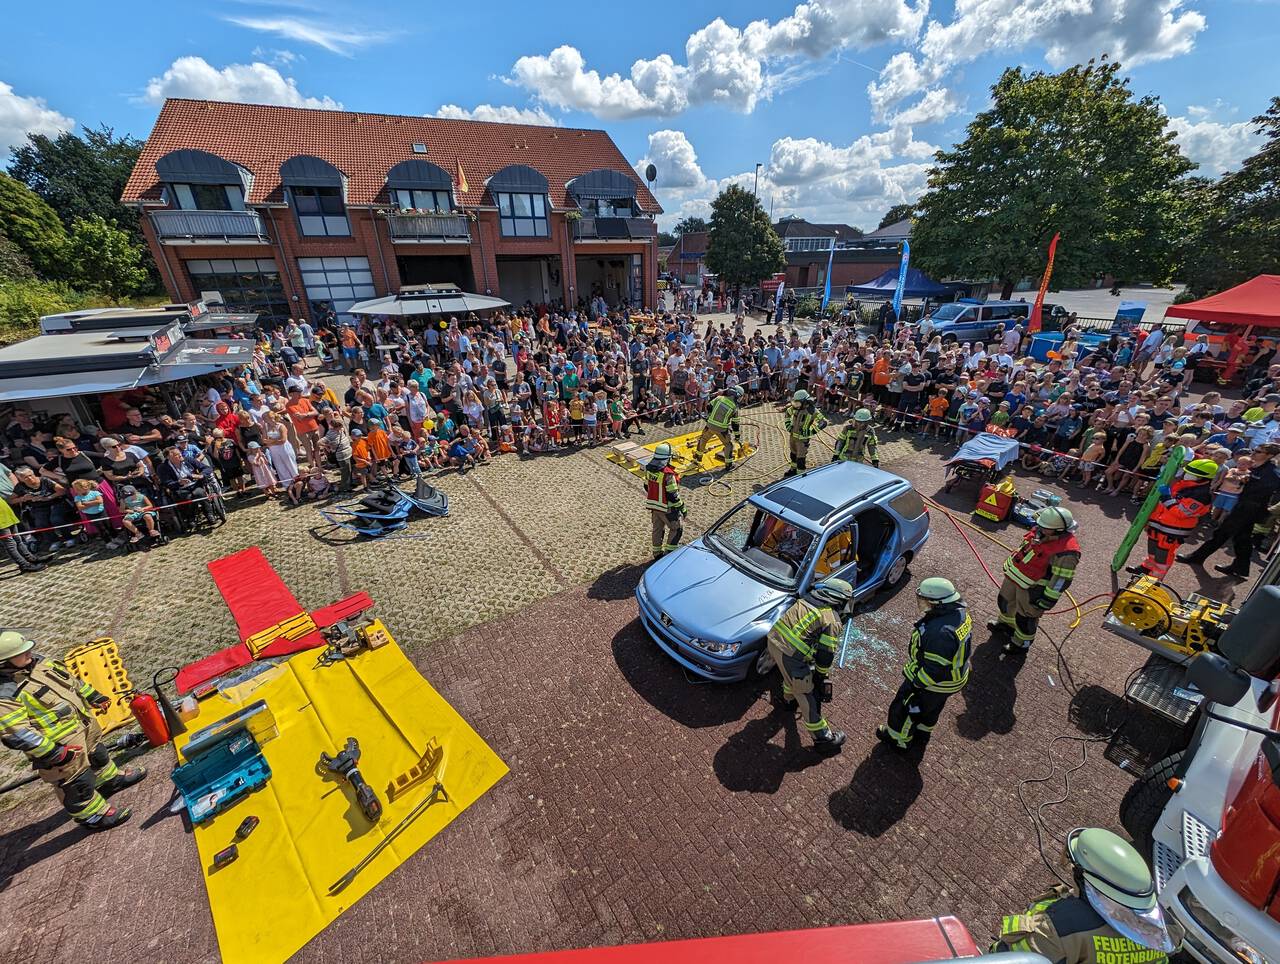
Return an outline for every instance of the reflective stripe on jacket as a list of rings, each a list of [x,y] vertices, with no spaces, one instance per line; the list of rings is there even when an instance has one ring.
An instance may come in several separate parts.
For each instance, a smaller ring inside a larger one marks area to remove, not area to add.
[[[930,691],[940,693],[955,693],[967,683],[970,671],[972,621],[963,602],[935,605],[915,624],[909,647],[908,661],[904,668],[904,676],[913,683]]]
[[[800,598],[778,619],[769,635],[784,653],[791,651],[814,665],[820,674],[827,674],[833,662],[839,639],[843,626],[830,607],[814,605]]]
[[[723,395],[716,398],[712,403],[707,416],[707,426],[722,429],[731,429],[735,433],[739,431],[738,418],[738,408],[736,402],[731,398]]]
[[[9,748],[23,752],[33,759],[48,755],[69,737],[87,724],[90,718],[84,702],[98,693],[92,686],[79,680],[60,662],[45,659],[32,663],[29,669],[11,671],[0,676],[0,743]]]
[[[817,410],[805,410],[802,406],[792,403],[786,410],[784,414],[784,427],[792,437],[809,440],[819,433],[827,424],[826,418]]]
[[[652,510],[665,511],[673,508],[680,509],[683,505],[679,490],[679,475],[668,465],[659,470],[647,469],[645,473],[646,485],[646,506]]]
[[[1057,598],[1071,584],[1082,550],[1074,535],[1068,533],[1043,542],[1035,543],[1035,529],[1024,537],[1022,544],[1007,558],[1003,568],[1004,574],[1020,587],[1027,589],[1037,586],[1042,587],[1047,598]]]
[[[844,426],[834,448],[835,459],[850,461],[869,461],[878,459],[878,438],[874,429],[868,427],[860,432],[857,426],[861,423],[851,422]]]
[[[1160,964],[1169,960],[1163,952],[1145,947],[1123,936],[1085,901],[1064,886],[1041,896],[1024,914],[1006,916],[1002,920],[1000,937],[990,947],[991,954],[1006,951],[1037,953],[1055,964]]]
[[[1211,510],[1212,498],[1209,481],[1186,479],[1172,483],[1170,497],[1157,503],[1148,520],[1147,527],[1175,535],[1183,536],[1195,529],[1200,519]]]

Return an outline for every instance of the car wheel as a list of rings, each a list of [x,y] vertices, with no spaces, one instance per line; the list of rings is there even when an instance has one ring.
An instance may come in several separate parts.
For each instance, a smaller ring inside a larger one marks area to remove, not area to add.
[[[759,679],[765,677],[775,669],[776,665],[770,652],[766,644],[761,650],[751,665],[750,677],[753,679]]]
[[[1186,752],[1181,750],[1155,763],[1131,786],[1122,799],[1119,810],[1120,823],[1129,834],[1140,853],[1152,858],[1153,842],[1153,832],[1163,810],[1175,792],[1168,785],[1169,779],[1176,776]]]
[[[906,577],[909,563],[909,555],[905,554],[895,559],[886,573],[884,581],[884,588],[890,590],[897,588]]]

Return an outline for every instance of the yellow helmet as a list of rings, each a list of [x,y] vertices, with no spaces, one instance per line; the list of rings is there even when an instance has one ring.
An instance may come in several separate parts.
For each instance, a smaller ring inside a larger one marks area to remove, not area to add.
[[[1187,476],[1203,480],[1214,478],[1219,469],[1218,464],[1209,458],[1191,460],[1185,467],[1184,471]]]

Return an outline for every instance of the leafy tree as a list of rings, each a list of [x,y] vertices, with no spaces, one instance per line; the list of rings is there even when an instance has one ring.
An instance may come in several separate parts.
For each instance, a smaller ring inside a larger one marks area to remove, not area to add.
[[[912,217],[915,209],[915,204],[903,203],[892,206],[881,219],[877,226],[877,230],[911,217]]]
[[[67,239],[64,227],[53,210],[40,198],[24,185],[10,177],[0,174],[0,234],[16,247],[40,275],[50,278],[62,277],[64,267],[64,251]]]
[[[1196,198],[1198,221],[1187,224],[1184,277],[1191,292],[1200,297],[1231,287],[1262,273],[1280,273],[1280,97],[1274,97],[1264,114],[1252,119],[1265,141],[1257,153],[1245,159],[1238,170],[1225,175],[1215,184],[1203,183]]]
[[[708,270],[718,275],[721,281],[734,286],[736,295],[742,285],[753,285],[786,267],[783,243],[771,225],[770,220],[757,198],[736,184],[729,184],[712,203],[706,263]]]
[[[6,281],[27,280],[34,278],[34,271],[30,261],[20,247],[0,233],[0,282]]]
[[[664,231],[659,231],[657,234],[657,243],[661,246],[667,246],[674,245],[677,240],[676,235],[670,232]]]
[[[1053,233],[1062,233],[1054,268],[1054,286],[1080,286],[1107,272],[1122,280],[1166,281],[1176,263],[1180,182],[1193,165],[1178,150],[1156,97],[1134,98],[1117,64],[1104,58],[1054,74],[1007,69],[992,88],[994,105],[968,124],[966,139],[952,150],[938,152],[926,194],[917,202],[912,238],[913,260],[932,276],[998,280],[1007,299],[1019,278],[1040,276]]]
[[[96,289],[118,304],[121,298],[142,289],[148,282],[147,271],[142,267],[143,249],[113,221],[95,215],[74,222],[67,244],[67,262],[70,273],[75,282],[87,288]]]
[[[674,235],[681,235],[688,233],[707,231],[708,227],[706,220],[698,216],[686,216],[677,222],[674,229]]]

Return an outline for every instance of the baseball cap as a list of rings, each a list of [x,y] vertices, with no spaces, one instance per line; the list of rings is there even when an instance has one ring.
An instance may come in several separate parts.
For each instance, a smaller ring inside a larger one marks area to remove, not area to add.
[[[1236,422],[1231,424],[1227,427],[1227,431],[1233,431],[1242,433],[1247,431],[1247,425],[1240,422]]]

